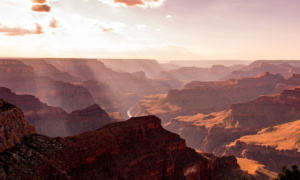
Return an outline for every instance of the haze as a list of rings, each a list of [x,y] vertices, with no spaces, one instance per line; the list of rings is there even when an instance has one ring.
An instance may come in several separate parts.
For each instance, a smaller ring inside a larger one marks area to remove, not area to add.
[[[135,1],[117,0],[19,0],[1,0],[0,5],[0,53],[2,57],[63,57],[96,58],[142,58],[162,60],[188,60],[211,59],[243,59],[247,60],[264,59],[299,59],[298,51],[300,46],[300,10],[299,12],[300,2],[296,0],[285,1],[281,0],[211,0],[207,1],[201,0],[139,0]]]

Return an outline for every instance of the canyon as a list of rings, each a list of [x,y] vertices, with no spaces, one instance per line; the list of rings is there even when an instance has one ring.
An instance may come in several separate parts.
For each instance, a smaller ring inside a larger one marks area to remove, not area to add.
[[[108,179],[184,179],[218,179],[227,177],[232,178],[241,175],[247,176],[247,173],[241,171],[235,156],[217,157],[211,154],[201,153],[185,146],[185,141],[176,134],[167,131],[162,128],[160,120],[154,116],[132,118],[124,122],[113,123],[96,130],[65,138],[51,138],[42,135],[36,134],[33,128],[25,122],[21,110],[12,105],[1,100],[0,106],[1,124],[10,121],[13,125],[6,126],[6,132],[11,132],[11,134],[16,134],[18,142],[5,147],[0,154],[0,179],[29,179],[33,178],[50,179],[78,179],[85,178]],[[6,138],[7,141],[16,141],[14,136],[8,136],[1,134],[1,139]]]
[[[8,102],[16,105],[22,109],[26,118],[29,123],[35,127],[37,133],[53,137],[61,136],[62,137],[74,135],[83,132],[88,131],[95,130],[105,125],[117,121],[110,118],[108,114],[102,109],[97,105],[95,104],[83,109],[74,111],[69,114],[62,109],[57,107],[50,106],[42,102],[37,98],[31,95],[18,95],[14,93],[9,89],[0,87],[0,97],[8,101]]]

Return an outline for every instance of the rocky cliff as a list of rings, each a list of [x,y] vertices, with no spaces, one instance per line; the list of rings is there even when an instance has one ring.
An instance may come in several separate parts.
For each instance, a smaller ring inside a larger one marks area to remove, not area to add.
[[[231,178],[236,177],[242,173],[237,162],[236,158],[232,156],[219,158],[211,154],[198,153],[194,150],[186,147],[185,141],[178,136],[163,129],[158,118],[151,116],[146,117],[133,118],[124,122],[114,123],[103,127],[97,130],[66,138],[51,138],[40,135],[31,135],[23,140],[15,148],[6,150],[0,154],[0,179],[7,179],[83,179],[178,179],[221,179],[226,177]]]
[[[300,120],[296,121],[266,128],[253,135],[244,136],[238,139],[234,142],[226,146],[225,153],[223,154],[232,154],[236,156],[251,159],[257,160],[265,165],[267,169],[277,172],[280,172],[282,164],[283,165],[289,166],[293,164],[300,165]]]
[[[54,80],[69,83],[74,83],[79,82],[82,80],[78,77],[76,77],[71,75],[67,72],[64,72],[59,70],[54,66],[46,62],[46,60],[42,59],[20,59],[23,63],[32,67],[33,67],[35,74],[41,76],[45,76],[49,77]]]
[[[0,84],[3,86],[13,89],[18,92],[23,93],[31,93],[36,91],[36,85],[34,81],[35,73],[34,74],[34,69],[30,66],[26,65],[20,61],[7,59],[0,59]]]
[[[134,93],[140,96],[156,93],[163,93],[167,92],[170,88],[168,84],[162,81],[157,80],[153,80],[145,77],[136,77],[129,73],[121,72],[117,72],[105,66],[105,64],[101,62],[96,59],[50,59],[46,61],[53,65],[62,71],[70,72],[69,73],[79,77],[85,81],[94,80],[100,82],[104,82],[108,84],[112,89],[120,91],[126,93]]]
[[[17,145],[18,144],[20,144],[24,137],[25,137],[31,134],[35,134],[35,130],[34,130],[33,126],[29,125],[25,119],[22,111],[18,108],[17,107],[6,102],[2,99],[0,99],[0,153],[2,153],[7,149],[11,148]]]
[[[56,107],[49,106],[45,103],[41,103],[37,98],[31,95],[18,95],[14,93],[9,89],[0,87],[0,97],[6,100],[10,103],[15,104],[22,109],[27,120],[31,125],[35,126],[35,128],[38,133],[53,137],[62,136],[62,137],[67,136],[74,135],[83,132],[97,129],[104,125],[111,123],[115,121],[109,117],[107,113],[101,109],[98,105],[92,105],[84,109],[75,111],[73,113],[69,114],[60,108]]]
[[[269,72],[275,74],[280,74],[284,77],[287,78],[294,73],[300,73],[300,68],[289,65],[287,62],[281,61],[281,65],[280,63],[264,61],[259,61],[254,63],[253,63],[241,70],[237,70],[232,72],[221,79],[224,80],[240,78],[243,78],[257,76],[263,73],[264,72]]]
[[[172,119],[170,123],[166,124],[165,128],[174,132],[179,133],[182,137],[186,139],[188,145],[197,149],[208,152],[214,152],[218,154],[222,154],[223,149],[217,149],[220,147],[234,141],[242,136],[247,135],[255,134],[260,130],[267,127],[281,124],[294,121],[300,118],[300,89],[296,88],[297,89],[286,90],[277,95],[267,96],[261,96],[250,102],[232,105],[229,110],[207,114],[199,114],[192,116],[183,116]]]
[[[165,124],[173,118],[180,116],[194,115],[198,113],[209,113],[224,110],[230,107],[232,104],[246,102],[254,99],[260,95],[267,95],[272,93],[277,84],[283,82],[284,78],[279,75],[273,75],[269,73],[262,74],[264,75],[251,78],[235,79],[224,81],[216,81],[206,82],[196,81],[186,84],[182,90],[170,90],[166,97],[160,96],[156,98],[158,96],[147,96],[136,104],[131,111],[133,116],[139,116],[141,111],[144,114],[153,114],[159,116]]]
[[[95,103],[92,96],[89,91],[85,88],[81,86],[54,80],[46,76],[39,76],[31,66],[26,65],[22,62],[18,60],[11,60],[13,59],[6,60],[0,59],[0,84],[3,86],[11,89],[15,92],[21,94],[28,94],[33,95],[37,97],[42,101],[53,106],[57,106],[62,108],[68,112],[79,109],[85,108]]]

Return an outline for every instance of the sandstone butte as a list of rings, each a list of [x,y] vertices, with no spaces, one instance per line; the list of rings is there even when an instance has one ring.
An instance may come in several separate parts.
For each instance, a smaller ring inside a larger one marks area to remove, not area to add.
[[[242,173],[235,157],[233,156],[221,157],[217,157],[211,154],[200,153],[190,148],[186,147],[185,140],[181,139],[179,135],[169,132],[162,128],[160,119],[154,116],[132,118],[126,121],[107,125],[95,131],[90,131],[74,136],[63,138],[52,138],[34,133],[34,128],[27,123],[21,110],[15,106],[0,99],[0,125],[1,129],[0,134],[1,141],[0,162],[0,179],[150,179],[221,179],[225,177],[231,178],[236,177]]]

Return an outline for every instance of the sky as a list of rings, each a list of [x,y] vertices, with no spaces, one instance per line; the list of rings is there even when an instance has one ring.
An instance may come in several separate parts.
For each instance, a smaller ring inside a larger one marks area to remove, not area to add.
[[[98,58],[145,59],[170,60],[207,60],[228,59],[245,60],[268,59],[300,59],[300,0],[294,0],[0,0],[0,57],[43,57]]]

